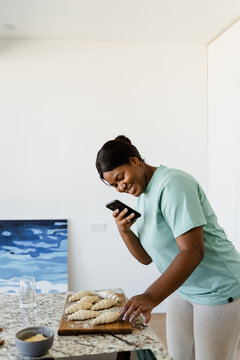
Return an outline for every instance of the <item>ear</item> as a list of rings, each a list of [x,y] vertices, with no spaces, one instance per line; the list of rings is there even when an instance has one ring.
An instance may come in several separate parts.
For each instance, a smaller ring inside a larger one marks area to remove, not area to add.
[[[139,166],[140,164],[140,160],[136,157],[129,157],[129,163],[134,166]]]

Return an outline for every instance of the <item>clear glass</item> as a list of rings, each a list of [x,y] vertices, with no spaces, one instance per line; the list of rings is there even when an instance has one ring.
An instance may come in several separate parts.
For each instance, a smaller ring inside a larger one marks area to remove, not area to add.
[[[20,278],[19,287],[19,304],[20,308],[35,308],[36,306],[36,294],[35,281],[34,277],[25,276]]]

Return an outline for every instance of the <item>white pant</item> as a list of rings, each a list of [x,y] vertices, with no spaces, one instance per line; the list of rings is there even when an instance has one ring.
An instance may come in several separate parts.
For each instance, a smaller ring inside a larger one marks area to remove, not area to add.
[[[174,360],[233,360],[240,336],[240,298],[234,301],[226,304],[213,306],[193,304],[185,300],[176,293],[174,293],[167,299],[167,322],[166,320],[168,350]]]

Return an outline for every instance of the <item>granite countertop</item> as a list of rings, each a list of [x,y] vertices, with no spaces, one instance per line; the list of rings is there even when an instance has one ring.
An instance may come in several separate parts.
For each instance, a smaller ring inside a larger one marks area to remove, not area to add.
[[[34,309],[20,309],[18,303],[18,295],[0,295],[0,307],[1,311],[0,320],[0,328],[4,328],[0,334],[0,339],[4,339],[4,343],[0,348],[0,359],[8,360],[30,359],[26,357],[22,357],[16,348],[14,337],[17,331],[26,327],[33,326],[47,326],[54,329],[54,342],[52,347],[47,354],[40,358],[53,357],[57,358],[83,355],[84,354],[91,354],[124,351],[139,349],[151,349],[158,360],[172,360],[167,351],[149,326],[144,326],[140,317],[133,322],[133,333],[125,335],[119,334],[115,335],[105,334],[92,334],[73,336],[59,336],[57,333],[63,310],[67,293],[56,293],[54,294],[41,294],[37,295],[37,307]]]

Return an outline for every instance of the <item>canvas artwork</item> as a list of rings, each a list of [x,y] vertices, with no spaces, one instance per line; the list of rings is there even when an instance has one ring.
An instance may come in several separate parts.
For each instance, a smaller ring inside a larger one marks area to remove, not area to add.
[[[36,289],[37,293],[41,293],[62,292],[67,291],[68,277],[68,266],[67,227],[67,220],[0,220],[0,292],[14,293],[18,293],[19,283],[19,278],[23,276],[34,276],[36,283]]]

